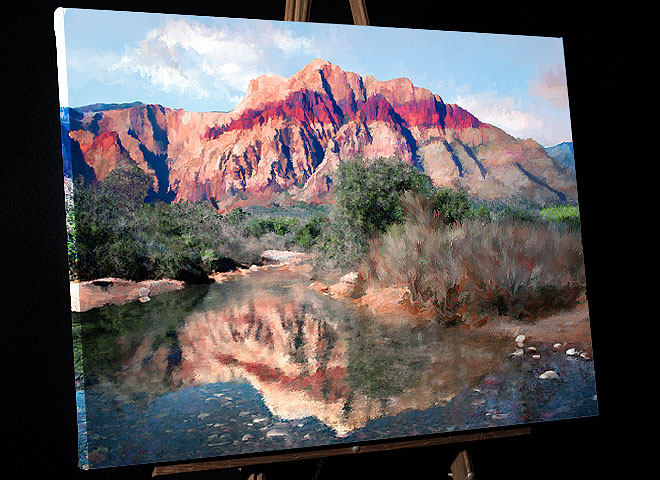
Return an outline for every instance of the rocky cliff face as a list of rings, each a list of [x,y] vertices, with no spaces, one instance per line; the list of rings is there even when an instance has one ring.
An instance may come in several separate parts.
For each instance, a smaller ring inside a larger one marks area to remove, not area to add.
[[[84,174],[85,178],[101,180],[114,168],[123,163],[134,163],[154,175],[156,195],[166,201],[196,200],[213,198],[224,208],[240,205],[271,203],[320,202],[332,201],[332,174],[341,161],[357,156],[367,158],[396,156],[424,170],[438,186],[450,186],[460,182],[476,196],[486,199],[520,196],[540,201],[573,198],[577,196],[574,173],[559,164],[535,141],[514,138],[498,128],[484,123],[457,105],[448,104],[428,90],[416,87],[406,78],[382,81],[344,71],[327,61],[315,60],[290,78],[273,75],[260,76],[251,82],[245,98],[233,111],[226,113],[202,113],[168,109],[158,105],[132,104],[123,108],[87,109],[71,116],[70,131],[74,175]]]

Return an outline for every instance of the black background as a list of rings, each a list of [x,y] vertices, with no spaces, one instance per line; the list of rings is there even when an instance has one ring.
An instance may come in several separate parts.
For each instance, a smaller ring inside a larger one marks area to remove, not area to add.
[[[564,42],[583,231],[600,413],[598,417],[537,424],[531,437],[488,441],[470,447],[478,479],[497,478],[626,478],[620,474],[631,465],[634,473],[650,472],[641,458],[630,464],[629,455],[640,439],[620,429],[632,425],[641,426],[627,401],[637,395],[631,384],[631,355],[617,329],[630,313],[623,306],[631,294],[625,254],[636,247],[635,230],[622,218],[630,172],[635,157],[629,140],[640,131],[653,144],[653,129],[645,117],[649,106],[641,100],[652,98],[654,43],[636,36],[624,51],[620,44],[645,30],[647,13],[630,5],[578,8],[577,2],[529,3],[492,2],[483,4],[412,1],[366,1],[371,25],[431,29],[563,37]],[[151,466],[126,467],[87,472],[77,470],[76,429],[63,198],[59,132],[59,110],[53,13],[57,6],[283,20],[285,1],[172,1],[80,1],[19,3],[4,9],[3,47],[2,148],[0,185],[2,189],[2,290],[4,310],[0,317],[3,327],[3,377],[2,432],[11,449],[3,451],[3,469],[16,468],[18,478],[150,478]],[[268,466],[265,474],[270,479],[355,478],[445,478],[453,448],[428,448],[381,454],[366,454]],[[311,22],[352,23],[348,0],[312,1]],[[183,476],[187,478],[237,478],[235,470]]]

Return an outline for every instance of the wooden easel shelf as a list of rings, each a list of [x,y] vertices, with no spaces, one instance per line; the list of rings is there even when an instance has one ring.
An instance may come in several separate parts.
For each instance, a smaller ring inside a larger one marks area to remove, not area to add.
[[[447,445],[453,445],[532,434],[530,426],[524,426],[473,433],[465,433],[449,434],[433,438],[381,442],[362,445],[354,445],[345,447],[331,448],[267,455],[252,456],[218,460],[202,461],[164,465],[155,467],[152,476],[157,476],[241,467],[261,465],[284,462],[368,453]],[[468,474],[473,473],[468,453],[463,448],[451,465],[452,474],[454,479],[469,479]]]

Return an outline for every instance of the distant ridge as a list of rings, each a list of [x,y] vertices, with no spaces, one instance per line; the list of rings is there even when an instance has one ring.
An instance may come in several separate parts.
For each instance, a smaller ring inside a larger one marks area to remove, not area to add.
[[[552,158],[558,161],[562,165],[574,171],[575,169],[575,162],[574,157],[573,142],[563,142],[551,147],[544,148],[547,154]]]
[[[79,107],[74,107],[74,109],[78,111],[83,113],[94,112],[106,111],[129,108],[137,106],[144,105],[143,103],[139,101],[127,103],[96,103]]]

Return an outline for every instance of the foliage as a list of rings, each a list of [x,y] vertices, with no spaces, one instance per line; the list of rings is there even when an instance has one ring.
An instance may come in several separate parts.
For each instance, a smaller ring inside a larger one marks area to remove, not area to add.
[[[348,221],[368,237],[378,234],[384,233],[389,226],[403,218],[403,210],[399,202],[399,195],[405,191],[413,191],[428,194],[432,191],[432,181],[428,176],[415,167],[404,163],[400,160],[379,158],[371,161],[357,158],[341,162],[335,180],[335,194],[338,207],[346,217]]]
[[[272,232],[281,236],[293,231],[298,226],[298,220],[294,218],[276,217],[272,218],[259,218],[251,220],[246,227],[246,231],[249,236],[260,237],[268,232]]]
[[[324,217],[318,216],[313,217],[299,228],[294,235],[293,240],[305,250],[310,250],[313,246],[324,228],[327,221]]]
[[[317,240],[315,247],[315,263],[317,268],[335,268],[344,269],[352,266],[357,263],[362,256],[367,252],[368,238],[357,226],[352,223],[350,218],[343,212],[339,209],[335,208],[330,214],[323,230]]]
[[[65,176],[64,186],[65,188],[65,209],[66,221],[67,243],[68,260],[69,270],[69,276],[70,280],[74,280],[76,276],[75,266],[77,261],[76,250],[76,225],[74,213],[74,194],[73,183],[71,179]]]
[[[137,278],[144,277],[141,267],[140,248],[131,242],[131,225],[135,223],[140,203],[148,191],[149,187],[145,185],[145,173],[130,169],[115,169],[106,186],[105,182],[86,187],[81,180],[75,188],[73,216],[75,220],[76,253],[75,272],[78,278],[83,279],[98,278],[112,274],[126,278]],[[123,191],[121,185],[126,186]]]
[[[563,205],[561,206],[549,207],[542,210],[540,212],[541,217],[550,222],[555,222],[562,223],[570,228],[576,229],[580,229],[580,217],[578,205]]]
[[[538,215],[532,211],[521,207],[517,207],[509,205],[505,205],[503,209],[498,213],[497,217],[499,221],[529,222],[534,222],[539,220]]]
[[[107,176],[103,182],[103,188],[105,193],[111,198],[118,208],[127,211],[135,209],[146,197],[153,184],[153,180],[151,176],[136,165],[130,165],[123,167],[113,169]]]
[[[477,209],[474,213],[475,218],[476,218],[484,222],[489,222],[491,219],[490,213],[488,209],[484,203],[482,203]]]
[[[469,194],[463,188],[453,189],[447,187],[443,187],[436,190],[432,196],[432,208],[440,213],[443,217],[446,224],[460,222],[470,217],[473,213]]]
[[[317,241],[317,266],[326,266],[343,268],[356,263],[367,250],[369,238],[382,234],[391,226],[404,218],[404,210],[399,201],[402,194],[407,191],[417,192],[428,195],[433,191],[432,180],[416,167],[403,163],[399,158],[389,159],[380,158],[373,160],[356,158],[340,163],[334,179],[334,189],[336,204],[328,219],[328,223]]]
[[[235,226],[243,223],[248,216],[247,212],[240,207],[237,207],[228,212],[225,216],[225,221],[231,225]]]
[[[172,204],[157,202],[150,204],[143,201],[150,189],[151,177],[136,167],[116,169],[103,181],[89,186],[79,182],[75,189],[75,197],[69,216],[74,222],[70,237],[76,256],[70,256],[73,278],[88,280],[111,276],[135,280],[166,278],[175,278],[190,282],[206,282],[210,273],[234,268],[241,263],[256,263],[260,261],[262,246],[244,235],[242,226],[224,220],[208,202],[180,202]],[[233,218],[240,218],[240,213]]]

